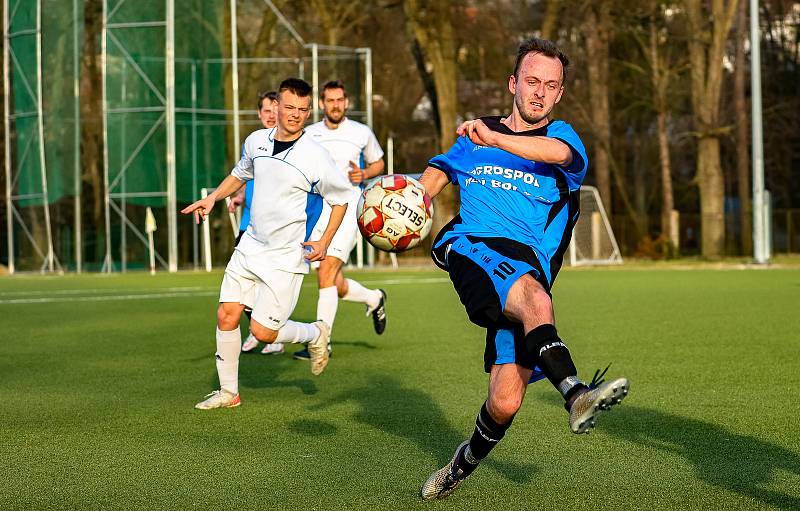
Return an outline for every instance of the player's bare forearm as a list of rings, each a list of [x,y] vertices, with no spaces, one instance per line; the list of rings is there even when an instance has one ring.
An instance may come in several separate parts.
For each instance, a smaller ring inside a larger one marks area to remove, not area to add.
[[[329,220],[325,230],[318,240],[308,241],[302,243],[306,251],[305,259],[310,262],[319,261],[325,258],[328,247],[332,239],[342,222],[347,208],[347,204],[337,205],[332,206]]]
[[[222,200],[239,190],[242,186],[245,183],[232,175],[228,175],[220,184],[217,188],[208,195],[208,197],[213,197],[214,201]]]
[[[385,168],[384,159],[380,159],[371,163],[365,167],[364,172],[366,179],[372,178],[383,174]]]
[[[346,203],[341,205],[332,205],[330,218],[325,230],[321,236],[319,241],[325,241],[327,246],[329,244],[342,222],[348,205]]]
[[[220,184],[220,185],[205,198],[197,201],[180,211],[184,214],[194,214],[195,222],[198,223],[206,218],[211,212],[216,201],[227,197],[232,193],[239,189],[243,184],[239,179],[229,174]]]
[[[466,136],[474,143],[479,145],[499,148],[528,160],[562,166],[566,166],[572,163],[572,152],[568,145],[557,139],[545,136],[523,137],[505,134],[489,129],[482,120],[477,119],[463,122],[455,132],[460,136]]]
[[[562,166],[568,166],[572,161],[572,153],[568,145],[557,139],[543,136],[527,137],[521,137],[496,133],[494,146],[521,157],[528,160]]]
[[[450,182],[449,177],[444,172],[434,167],[429,166],[425,170],[420,178],[420,182],[423,186],[430,197],[433,198],[440,193],[445,186]]]

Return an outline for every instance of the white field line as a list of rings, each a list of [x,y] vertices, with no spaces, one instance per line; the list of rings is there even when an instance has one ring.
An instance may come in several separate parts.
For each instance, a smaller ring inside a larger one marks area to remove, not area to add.
[[[7,297],[22,296],[20,297],[46,295],[71,295],[103,293],[133,292],[140,289],[124,289],[102,288],[94,289],[77,289],[55,290],[8,291],[6,292],[0,292],[0,298]],[[169,292],[183,292],[207,290],[211,288],[194,286],[195,287],[179,287],[159,288],[158,291]],[[152,291],[152,290],[141,288],[141,291]]]
[[[187,298],[211,296],[218,295],[218,287],[176,287],[174,288],[165,288],[156,292],[141,292],[137,293],[138,289],[126,289],[122,290],[106,289],[16,291],[0,293],[0,305],[53,303],[66,302],[91,302],[141,300],[173,298]],[[385,279],[365,281],[360,282],[368,286],[414,284],[437,284],[450,282],[448,278],[440,277],[424,278]],[[316,281],[304,282],[303,287],[317,287]],[[126,292],[130,294],[94,294],[97,293],[112,293],[114,292]],[[1,298],[15,296],[19,298]],[[82,294],[86,296],[75,296]],[[148,291],[144,289],[140,291]]]

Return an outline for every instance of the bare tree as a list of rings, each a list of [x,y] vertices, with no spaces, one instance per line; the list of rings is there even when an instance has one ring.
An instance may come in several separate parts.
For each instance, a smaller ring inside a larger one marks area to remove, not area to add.
[[[613,208],[611,193],[610,156],[611,125],[609,101],[609,42],[612,35],[612,23],[610,11],[610,2],[588,2],[582,27],[582,31],[586,42],[586,67],[589,81],[590,113],[594,137],[593,144],[592,166],[600,196],[607,211],[611,214]]]
[[[430,98],[436,106],[439,119],[439,146],[442,153],[450,149],[456,138],[455,130],[458,109],[457,90],[458,68],[457,69],[455,35],[451,19],[451,2],[432,0],[405,0],[404,5],[407,27],[412,39],[416,42],[424,60],[425,70],[433,77],[435,97]],[[455,191],[449,186],[437,201],[433,229],[436,233],[455,213]]]
[[[720,158],[720,138],[725,131],[720,122],[720,100],[723,83],[725,47],[737,5],[737,0],[714,0],[709,3],[699,0],[684,0],[688,23],[691,33],[689,40],[690,73],[692,88],[692,105],[697,149],[696,178],[700,193],[701,219],[701,254],[706,257],[718,257],[723,255],[725,230],[724,213],[724,178]]]

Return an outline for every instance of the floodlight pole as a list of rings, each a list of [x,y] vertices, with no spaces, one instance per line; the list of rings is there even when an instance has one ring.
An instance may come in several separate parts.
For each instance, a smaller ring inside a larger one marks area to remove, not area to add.
[[[311,43],[312,59],[312,88],[314,97],[312,99],[313,122],[318,122],[320,114],[317,98],[319,94],[319,74],[318,51],[318,43]]]
[[[758,264],[766,264],[769,260],[767,254],[764,209],[764,187],[762,109],[760,47],[759,13],[757,0],[750,0],[750,27],[751,73],[752,145],[753,199],[753,234],[754,262]]]
[[[77,273],[82,273],[82,235],[81,202],[82,188],[80,158],[80,132],[81,128],[80,115],[80,75],[78,43],[79,37],[78,8],[78,0],[73,0],[73,72],[74,76],[73,83],[74,135],[73,142],[74,149],[73,165],[75,194],[74,205],[75,256]]]
[[[111,234],[110,211],[109,175],[108,170],[109,166],[108,149],[108,111],[107,88],[107,75],[108,71],[107,67],[108,7],[108,0],[103,0],[102,13],[101,48],[102,84],[102,108],[103,154],[103,162],[104,184],[106,188],[104,195],[105,242],[106,251],[103,266],[103,270],[108,273],[112,273],[113,269],[113,262],[111,254]]]
[[[239,93],[238,66],[237,15],[236,0],[230,0],[231,34],[231,41],[232,81],[232,88],[234,144],[234,164],[240,159],[241,144],[239,126]]]
[[[364,48],[365,62],[365,97],[366,105],[365,105],[367,125],[371,128],[373,128],[373,103],[372,99],[373,93],[372,66],[372,51],[370,47]]]
[[[172,273],[177,272],[177,209],[176,190],[175,103],[175,50],[174,27],[174,0],[166,0],[166,63],[165,76],[166,98],[165,113],[167,144],[166,162],[167,166],[167,211],[168,249],[168,271]]]
[[[51,224],[49,210],[49,196],[47,184],[47,180],[45,151],[42,86],[43,73],[42,66],[42,29],[41,20],[42,0],[37,0],[36,29],[37,76],[37,107],[39,144],[40,172],[42,183],[42,189],[45,223],[45,227],[47,239],[47,257],[42,267],[43,271],[46,265],[48,272],[53,272],[55,256],[53,246]]]
[[[9,49],[10,39],[8,35],[9,31],[9,22],[8,0],[3,0],[3,35],[4,39],[3,50],[3,62],[4,104],[4,113],[5,169],[6,198],[8,261],[8,269],[10,274],[14,274],[15,270],[14,259],[13,214],[12,192],[13,184],[11,178],[11,156],[10,133],[10,118],[9,114],[10,102],[10,96]]]

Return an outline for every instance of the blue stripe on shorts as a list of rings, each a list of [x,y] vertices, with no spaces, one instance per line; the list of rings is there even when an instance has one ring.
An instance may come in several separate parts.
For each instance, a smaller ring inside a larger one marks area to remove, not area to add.
[[[498,329],[495,338],[496,359],[495,364],[504,364],[515,363],[515,353],[514,332],[510,329]],[[546,378],[544,374],[538,366],[534,368],[528,383],[531,384]]]

